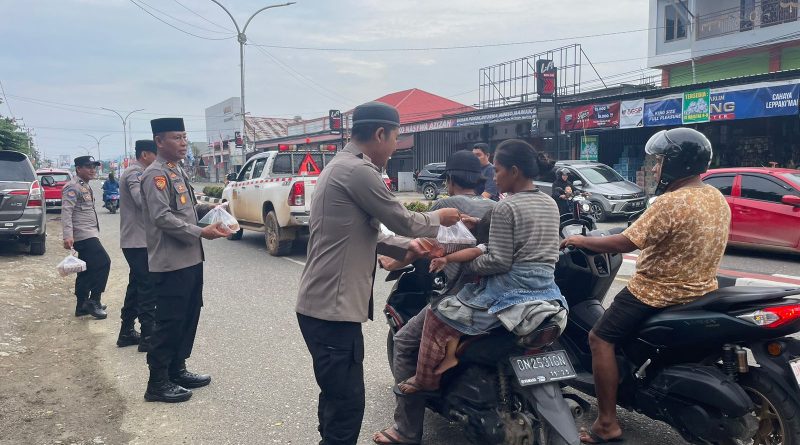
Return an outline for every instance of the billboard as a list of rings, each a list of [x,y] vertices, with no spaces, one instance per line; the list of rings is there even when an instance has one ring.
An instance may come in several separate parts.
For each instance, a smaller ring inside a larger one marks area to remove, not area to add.
[[[662,98],[651,101],[646,101],[644,105],[643,118],[643,122],[644,126],[649,127],[666,126],[681,125],[682,121],[682,96],[677,97],[672,97]]]
[[[557,69],[554,64],[553,60],[538,59],[536,63],[537,92],[540,97],[553,97],[556,89],[556,81]]]
[[[620,102],[620,121],[619,128],[623,129],[626,128],[635,128],[643,126],[644,104],[644,99],[637,99],[639,100],[625,101]]]
[[[698,90],[683,93],[682,116],[682,120],[683,124],[692,124],[710,122],[710,88]]]
[[[595,135],[590,136],[582,136],[581,139],[580,155],[579,159],[582,160],[598,161],[599,141],[599,136]]]
[[[777,116],[794,115],[798,114],[798,104],[800,96],[800,84],[769,84],[753,88],[732,87],[711,90],[710,105],[710,121],[716,121],[770,117]]]
[[[610,128],[617,127],[620,122],[620,102],[614,102],[610,103],[583,105],[564,109],[561,113],[561,131],[574,131],[586,129],[601,128]]]

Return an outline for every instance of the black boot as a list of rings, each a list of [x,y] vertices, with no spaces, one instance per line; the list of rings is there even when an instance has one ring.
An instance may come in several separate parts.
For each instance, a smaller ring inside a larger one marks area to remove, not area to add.
[[[141,338],[139,333],[134,329],[134,320],[124,320],[122,323],[117,342],[117,347],[124,347],[141,344],[140,343]]]
[[[157,401],[161,402],[172,403],[184,402],[190,399],[192,395],[192,391],[175,384],[169,380],[167,369],[159,368],[154,368],[150,366],[150,375],[144,399],[149,402]]]
[[[101,310],[100,304],[96,301],[91,299],[87,299],[82,306],[84,311],[86,311],[88,315],[90,315],[96,319],[103,319],[107,318],[107,314],[102,308]]]
[[[77,297],[77,300],[75,312],[75,317],[85,316],[86,315],[90,315],[88,311],[84,309],[84,304],[88,299],[85,297]]]
[[[95,300],[99,305],[102,310],[106,310],[107,308],[107,306],[106,305],[101,303],[101,295],[103,294],[94,294],[94,292],[90,298],[90,299]]]
[[[154,330],[154,323],[141,323],[141,339],[138,346],[138,352],[149,352],[151,348],[152,344],[152,334]]]
[[[187,371],[184,359],[175,362],[170,366],[169,375],[169,379],[174,383],[187,388],[198,388],[206,386],[211,382],[211,375],[198,374]]]

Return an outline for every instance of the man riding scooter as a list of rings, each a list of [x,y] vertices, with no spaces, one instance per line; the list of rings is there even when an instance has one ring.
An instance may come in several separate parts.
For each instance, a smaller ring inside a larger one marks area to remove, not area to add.
[[[105,180],[102,187],[103,191],[103,197],[104,207],[114,214],[119,206],[119,183],[115,177],[114,172],[110,172],[106,181]]]
[[[649,139],[645,148],[646,154],[657,157],[653,172],[658,183],[656,190],[657,199],[636,222],[621,234],[599,237],[570,236],[561,243],[562,248],[570,246],[599,253],[626,253],[641,249],[636,270],[626,288],[622,289],[589,334],[593,371],[599,410],[598,418],[588,430],[581,431],[582,443],[603,443],[620,441],[623,433],[616,417],[616,408],[619,373],[615,356],[615,346],[634,333],[645,320],[667,307],[692,301],[718,288],[716,272],[725,250],[730,223],[730,210],[722,194],[714,187],[703,184],[699,176],[707,170],[712,157],[711,143],[702,133],[686,127],[660,131]]]

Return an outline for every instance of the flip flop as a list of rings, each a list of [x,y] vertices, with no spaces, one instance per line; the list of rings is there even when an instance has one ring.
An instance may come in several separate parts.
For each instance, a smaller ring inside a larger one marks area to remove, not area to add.
[[[391,441],[389,442],[379,442],[373,439],[374,444],[385,445],[419,445],[418,443],[410,442],[402,442],[394,435],[388,432],[392,428],[388,428],[381,430],[378,434]]]
[[[422,397],[431,398],[436,397],[440,394],[438,390],[425,390],[419,389],[419,386],[406,380],[405,380],[393,386],[393,392],[397,395],[401,397]],[[405,393],[400,389],[400,385],[407,385],[417,389],[417,391],[410,393]]]
[[[601,437],[594,432],[590,429],[581,428],[580,433],[588,435],[591,442],[581,440],[581,443],[586,444],[596,444],[617,443],[624,442],[624,438],[620,437],[605,439]]]

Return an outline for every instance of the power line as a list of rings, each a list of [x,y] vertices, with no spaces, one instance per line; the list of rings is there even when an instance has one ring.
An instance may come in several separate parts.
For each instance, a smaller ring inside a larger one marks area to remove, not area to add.
[[[202,27],[193,23],[183,20],[153,6],[149,4],[143,0],[138,0],[138,2],[157,12],[174,20],[178,22],[183,23],[187,25],[192,26],[205,31],[220,34],[226,34],[230,35],[232,33],[229,31],[225,31],[225,32]]]
[[[230,29],[216,23],[210,20],[186,6],[184,4],[177,0],[172,0],[176,3],[191,13],[205,21],[217,27],[226,31],[227,32],[234,32],[234,31]]]
[[[152,13],[134,0],[128,0],[132,3],[154,18],[167,25],[185,34],[195,37],[208,40],[226,40],[235,38],[235,36],[223,37],[216,38],[214,37],[206,37],[195,34],[184,30],[164,20]]]
[[[4,100],[7,106],[12,119],[16,120],[16,119],[12,110],[10,104],[8,100],[1,81],[0,82],[0,92],[2,92]]]

